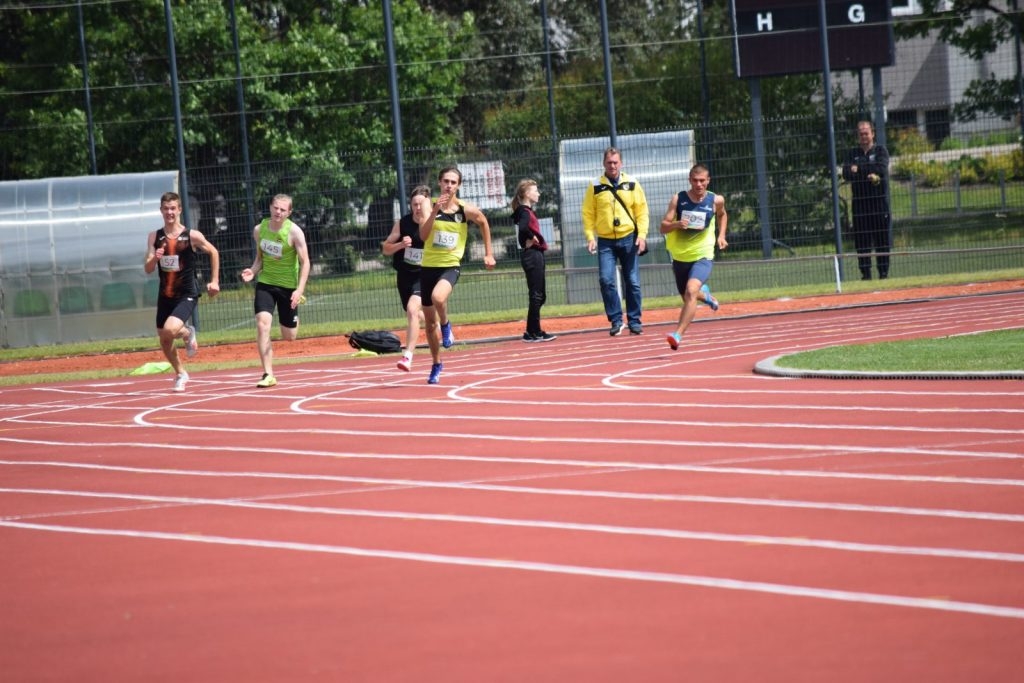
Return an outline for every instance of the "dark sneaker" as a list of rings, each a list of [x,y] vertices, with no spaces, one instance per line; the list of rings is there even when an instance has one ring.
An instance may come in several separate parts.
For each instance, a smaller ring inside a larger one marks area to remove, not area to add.
[[[551,334],[541,330],[540,334],[535,336],[535,341],[544,342],[553,340],[557,338],[557,335]]]
[[[629,327],[630,334],[635,335],[642,335],[643,333],[642,327],[638,325],[633,325]]]
[[[621,332],[625,330],[627,326],[622,323],[618,323],[612,325],[609,332],[610,336],[618,336]]]
[[[442,346],[445,348],[449,348],[456,342],[452,330],[450,320],[449,322],[441,325],[442,341]]]
[[[522,339],[523,342],[535,342],[540,341],[540,335],[535,335],[531,333],[527,332],[523,334]]]
[[[430,374],[428,380],[428,384],[438,384],[443,367],[443,363],[433,363],[431,369]]]

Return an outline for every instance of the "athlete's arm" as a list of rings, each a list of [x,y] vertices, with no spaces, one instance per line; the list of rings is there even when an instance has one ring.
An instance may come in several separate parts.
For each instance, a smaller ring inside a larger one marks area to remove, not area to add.
[[[484,262],[486,268],[490,269],[495,267],[496,261],[493,255],[490,230],[488,220],[481,210],[476,206],[470,203],[466,202],[464,207],[465,209],[467,220],[476,224],[480,231],[483,239],[485,251]]]
[[[197,230],[191,230],[189,234],[194,247],[199,249],[207,253],[210,259],[211,267],[211,274],[209,282],[206,283],[207,291],[211,298],[216,296],[220,292],[219,283],[219,253],[215,246],[206,239],[204,235]]]

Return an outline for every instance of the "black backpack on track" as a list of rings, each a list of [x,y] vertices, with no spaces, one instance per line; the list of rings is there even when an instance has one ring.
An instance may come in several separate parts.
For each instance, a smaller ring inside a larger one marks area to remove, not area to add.
[[[353,348],[360,350],[365,350],[380,354],[387,353],[396,353],[402,350],[401,342],[398,336],[391,332],[380,330],[373,331],[361,331],[353,332],[348,335],[349,343]]]

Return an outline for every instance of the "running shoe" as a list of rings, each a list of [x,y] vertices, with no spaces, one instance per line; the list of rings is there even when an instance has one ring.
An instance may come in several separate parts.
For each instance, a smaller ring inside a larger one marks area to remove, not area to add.
[[[256,387],[261,388],[267,388],[272,387],[277,385],[277,381],[275,377],[269,374],[264,373],[262,378],[256,385]]]
[[[707,284],[703,284],[700,290],[704,297],[704,301],[713,311],[717,311],[719,308],[719,303],[715,297],[711,293]]]
[[[557,338],[557,336],[546,332],[542,330],[542,331],[536,334],[524,333],[523,338],[523,342],[544,342],[553,340]]]
[[[667,335],[667,342],[672,350],[677,350],[681,342],[681,337],[678,333],[674,332]]]
[[[190,378],[187,372],[180,372],[176,377],[173,388],[173,392],[184,392],[186,388],[186,385]]]
[[[442,346],[445,348],[449,348],[455,343],[455,339],[452,330],[450,321],[441,325],[442,339]]]
[[[611,328],[609,332],[610,336],[618,336],[622,331],[626,329],[626,325],[620,322],[618,323],[612,324]]]
[[[443,369],[443,363],[433,363],[431,369],[430,374],[428,380],[428,384],[438,384],[439,382],[441,373]]]
[[[413,359],[412,354],[404,354],[402,358],[397,362],[397,368],[408,373],[411,369]]]
[[[189,332],[189,336],[185,341],[186,355],[188,358],[192,358],[197,354],[198,350],[197,332],[195,328],[192,324],[187,324],[186,328]]]
[[[629,330],[630,334],[635,335],[642,335],[643,333],[642,327],[639,325],[630,325]]]

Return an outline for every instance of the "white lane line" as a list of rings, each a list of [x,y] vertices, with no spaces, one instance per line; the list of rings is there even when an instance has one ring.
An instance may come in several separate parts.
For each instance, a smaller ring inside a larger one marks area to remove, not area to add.
[[[644,571],[486,558],[333,545],[207,535],[118,529],[93,528],[0,521],[3,527],[68,534],[172,541],[326,554],[389,559],[442,565],[513,570],[607,579],[650,582],[726,590],[733,590],[854,603],[971,614],[989,617],[1024,619],[1024,608],[947,600],[840,590],[664,572]]]
[[[121,500],[158,504],[165,509],[169,506],[210,506],[305,514],[399,520],[404,522],[409,520],[517,528],[535,529],[696,541],[791,547],[888,555],[922,556],[936,558],[977,560],[1016,563],[1024,563],[1024,553],[867,543],[825,539],[782,537],[754,534],[735,534],[677,529],[493,517],[485,516],[301,505],[286,503],[266,502],[270,500],[332,495],[340,492],[321,491],[306,493],[283,493],[251,498],[205,498],[91,491],[72,491],[56,489],[0,488],[0,493],[24,495]],[[4,521],[87,515],[94,511],[54,511],[39,515],[12,515],[0,517]],[[113,512],[133,512],[133,508],[105,509],[96,512],[105,514]],[[138,508],[144,510],[153,509],[152,504]]]
[[[573,444],[589,443],[604,445],[659,446],[701,448],[723,448],[822,453],[850,453],[940,456],[989,459],[1024,459],[1024,454],[1013,452],[952,450],[927,448],[865,446],[842,444],[817,444],[654,439],[620,439],[572,437],[534,436],[523,434],[507,435],[455,432],[333,429],[307,428],[302,433],[309,434],[403,438],[503,441]],[[238,431],[236,427],[204,426],[150,420],[148,416],[163,411],[159,408],[144,410],[133,417],[135,424],[142,427],[153,427],[183,431],[196,431],[221,433]],[[84,423],[53,421],[38,421],[33,424],[82,427]],[[109,423],[97,423],[97,426],[110,427]],[[204,450],[214,448],[209,446],[202,446]]]
[[[260,446],[260,455],[288,455],[343,459],[378,460],[389,461],[406,460],[422,462],[431,461],[550,466],[643,471],[695,472],[716,474],[846,480],[993,486],[1024,487],[1024,480],[969,477],[882,474],[812,470],[785,470],[664,463],[634,462],[613,460],[599,461],[562,458],[534,458],[439,454],[410,454],[376,453],[273,448]],[[103,448],[162,449],[209,453],[218,452],[252,455],[252,447],[135,442],[78,442],[0,437],[0,442],[72,448]],[[859,449],[858,452],[886,453],[910,453],[933,455],[941,453],[914,449]],[[705,442],[693,443],[699,447],[708,447]],[[403,436],[396,432],[388,436]],[[309,433],[317,430],[304,430]]]
[[[574,424],[601,424],[645,426],[713,427],[725,429],[734,428],[761,428],[773,430],[793,430],[797,429],[839,431],[843,430],[918,433],[1024,435],[1024,429],[992,428],[973,427],[968,424],[958,424],[947,427],[925,426],[845,424],[838,423],[818,424],[809,423],[752,421],[664,419],[641,418],[516,416],[506,415],[429,414],[417,412],[414,418],[429,420],[471,422],[491,422]],[[293,406],[298,414],[361,419],[368,418],[395,420],[395,412],[353,412],[319,409],[309,409]],[[936,412],[922,408],[911,411],[925,415],[930,415]],[[703,410],[715,410],[715,406],[704,404],[693,404]],[[240,414],[252,415],[252,411],[236,411]],[[206,414],[206,410],[198,409],[199,414]],[[573,403],[577,406],[586,406],[582,403]],[[979,411],[987,414],[996,411]]]
[[[838,413],[886,413],[930,416],[937,413],[962,414],[1024,414],[1024,409],[1002,408],[931,408],[927,407],[881,408],[876,405],[770,403],[648,402],[530,400],[530,406],[570,405],[580,408],[685,409],[743,411],[769,411],[781,413],[800,413],[806,411],[834,411]],[[798,429],[856,429],[966,433],[1024,434],[1024,429],[1000,429],[962,425],[918,427],[899,425],[824,424],[799,422],[732,421],[728,420],[703,421],[663,420],[644,418],[629,419],[607,418],[486,415],[468,415],[460,413],[459,419],[472,421],[519,422],[643,424],[663,424],[705,426],[787,428]],[[252,410],[201,408],[189,408],[190,403],[176,403],[172,405],[151,405],[147,407],[85,407],[81,404],[64,405],[54,410],[0,418],[0,422],[26,422],[32,424],[74,425],[109,424],[74,421],[54,421],[50,423],[36,418],[47,418],[54,414],[86,410],[117,411],[123,413],[193,413],[201,415],[254,415]],[[302,407],[306,403],[316,401],[343,403],[405,403],[451,405],[451,402],[439,400],[399,399],[380,399],[364,396],[352,396],[329,393],[293,399],[289,408],[272,411],[260,410],[259,415],[298,413],[302,415],[341,417],[394,419],[394,413],[351,412]],[[461,399],[469,402],[515,406],[516,400],[475,397]],[[426,414],[417,412],[416,418],[446,420],[452,419],[451,413]],[[487,389],[494,390],[538,391],[539,387],[510,387],[502,386]],[[546,394],[557,391],[576,392],[577,388],[546,387]],[[217,397],[209,394],[202,402],[208,402]],[[229,400],[239,397],[225,395]]]
[[[527,495],[556,496],[651,502],[666,502],[733,505],[790,509],[805,509],[874,514],[880,514],[1017,523],[1024,523],[1024,514],[933,508],[926,508],[770,498],[760,498],[602,490],[535,487],[489,483],[482,481],[444,481],[317,474],[304,474],[258,471],[221,471],[148,468],[53,461],[0,461],[0,466],[48,467],[150,475],[237,479],[261,479],[331,483],[345,483],[404,488],[494,492]],[[574,476],[579,473],[549,473],[497,479],[502,481]],[[347,492],[351,494],[373,493],[364,489]]]

